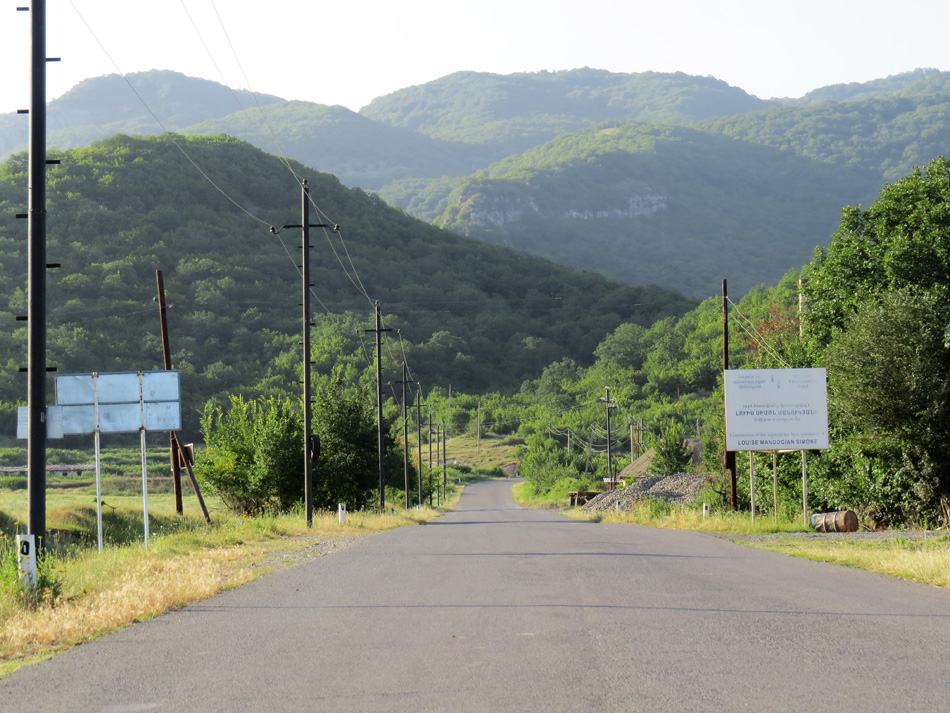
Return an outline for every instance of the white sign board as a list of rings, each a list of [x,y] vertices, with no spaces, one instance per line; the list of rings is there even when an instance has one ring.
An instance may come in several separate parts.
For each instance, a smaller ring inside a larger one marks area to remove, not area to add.
[[[52,439],[63,438],[64,434],[63,429],[63,420],[64,418],[63,409],[57,406],[48,406],[46,413],[46,430],[47,438]],[[17,435],[17,439],[28,439],[28,434],[29,411],[27,406],[18,406]]]
[[[62,431],[69,435],[93,434],[98,424],[99,433],[126,433],[137,432],[143,428],[147,431],[178,431],[181,427],[179,375],[177,371],[154,371],[150,372],[124,372],[60,375],[56,377],[56,403],[62,407]]]
[[[730,451],[767,451],[829,449],[826,373],[824,368],[810,369],[754,369],[726,370],[724,374],[726,417],[726,448]]]

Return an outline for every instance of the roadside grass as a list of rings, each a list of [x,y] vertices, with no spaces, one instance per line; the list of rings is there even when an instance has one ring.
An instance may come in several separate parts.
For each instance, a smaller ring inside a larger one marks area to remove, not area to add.
[[[462,489],[451,486],[444,507],[389,511],[383,514],[364,511],[350,511],[342,525],[336,511],[315,512],[312,527],[307,528],[302,506],[287,514],[265,513],[252,518],[231,514],[212,498],[207,499],[213,524],[208,526],[200,515],[193,497],[185,500],[185,516],[175,514],[172,494],[149,495],[150,546],[144,545],[141,495],[118,493],[104,497],[104,551],[100,556],[96,546],[95,494],[76,490],[47,490],[48,554],[44,564],[57,592],[54,598],[48,589],[35,599],[25,595],[17,584],[15,535],[25,531],[27,502],[25,490],[0,491],[0,677],[30,663],[128,625],[171,611],[247,582],[285,562],[294,562],[293,553],[319,544],[407,525],[422,524],[455,507]]]
[[[759,548],[794,556],[867,570],[925,584],[946,588],[950,588],[950,535],[940,535],[925,539],[908,539],[900,536],[890,539],[869,541],[849,538],[845,533],[833,541],[796,541],[790,538],[779,538],[770,542],[746,543]]]
[[[890,537],[865,539],[844,533],[829,535],[827,539],[803,539],[795,534],[815,531],[804,525],[801,514],[785,513],[777,520],[769,515],[760,515],[753,521],[749,513],[715,510],[704,518],[701,503],[674,505],[664,501],[646,501],[636,504],[628,511],[587,512],[580,508],[568,508],[563,500],[530,500],[522,494],[524,483],[512,487],[515,500],[530,507],[557,507],[568,517],[598,523],[628,523],[661,528],[692,530],[727,534],[737,544],[764,549],[792,556],[862,569],[944,588],[950,588],[950,534],[936,534],[925,539],[911,538],[898,533]]]

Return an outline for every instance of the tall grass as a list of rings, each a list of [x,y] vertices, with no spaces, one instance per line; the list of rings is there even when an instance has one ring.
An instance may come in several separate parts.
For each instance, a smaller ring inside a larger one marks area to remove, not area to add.
[[[349,512],[341,525],[336,511],[315,513],[312,527],[307,527],[302,506],[288,513],[263,512],[255,518],[230,514],[211,498],[213,525],[206,524],[193,504],[186,501],[186,516],[176,515],[172,495],[149,496],[150,547],[144,547],[141,496],[116,494],[104,499],[105,545],[102,555],[97,552],[94,498],[83,492],[48,491],[47,523],[50,535],[46,554],[61,593],[56,599],[32,605],[16,593],[16,573],[0,579],[0,676],[30,662],[115,629],[181,607],[250,580],[273,566],[292,559],[276,553],[290,553],[320,541],[387,530],[400,526],[426,522],[447,509],[400,510],[393,513]],[[27,502],[23,492],[0,492],[0,562],[16,562],[14,536],[24,529]],[[452,489],[448,508],[459,498],[460,489]]]
[[[674,505],[662,500],[647,500],[634,504],[629,511],[608,510],[603,512],[585,513],[581,516],[596,522],[613,523],[632,523],[663,528],[697,530],[717,532],[763,534],[808,531],[800,515],[794,518],[783,516],[777,520],[770,516],[758,515],[753,522],[750,512],[714,511],[704,518],[701,502],[685,505]]]
[[[857,540],[843,535],[827,541],[802,541],[783,538],[768,542],[758,543],[758,547],[799,557],[849,566],[898,577],[908,580],[946,588],[950,588],[950,534],[922,540],[909,540],[900,537],[888,540],[876,541]]]

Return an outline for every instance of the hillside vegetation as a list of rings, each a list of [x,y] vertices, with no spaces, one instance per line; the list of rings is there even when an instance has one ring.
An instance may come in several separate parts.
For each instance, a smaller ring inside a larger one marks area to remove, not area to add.
[[[50,145],[70,149],[116,133],[149,134],[166,130],[205,135],[228,134],[338,177],[344,184],[370,190],[412,215],[481,240],[504,244],[633,285],[651,281],[699,299],[713,293],[723,276],[730,279],[738,295],[761,281],[774,282],[829,241],[842,206],[869,203],[882,183],[895,180],[945,152],[950,138],[950,73],[922,69],[864,83],[818,88],[801,98],[764,101],[714,78],[651,72],[627,74],[585,69],[504,75],[460,72],[374,100],[360,111],[254,96],[167,71],[89,79],[50,105]],[[24,145],[27,130],[23,116],[0,116],[0,157]],[[128,88],[130,83],[149,108]]]
[[[154,138],[114,137],[92,147],[54,155],[63,162],[49,171],[49,259],[63,265],[49,276],[49,360],[62,372],[148,370],[162,364],[154,270],[162,269],[167,293],[173,365],[182,372],[188,420],[208,397],[224,403],[229,393],[285,395],[298,393],[300,315],[299,228],[272,235],[268,228],[300,222],[300,188],[281,160],[228,137]],[[471,390],[513,387],[565,353],[584,362],[603,335],[625,320],[644,324],[685,311],[693,304],[677,293],[657,288],[624,286],[591,273],[580,273],[534,257],[449,233],[407,216],[364,192],[343,187],[334,177],[290,163],[297,175],[309,178],[312,198],[324,213],[315,219],[342,227],[339,232],[312,230],[312,277],[315,296],[314,357],[318,374],[345,367],[359,373],[373,361],[372,301],[380,300],[387,326],[400,331],[385,336],[387,370],[407,356],[421,379]],[[14,319],[26,310],[26,224],[13,218],[26,207],[26,155],[17,155],[0,167],[0,319],[0,401],[18,401],[26,387],[17,369],[26,362],[26,326]],[[183,157],[180,147],[216,182],[214,186]]]

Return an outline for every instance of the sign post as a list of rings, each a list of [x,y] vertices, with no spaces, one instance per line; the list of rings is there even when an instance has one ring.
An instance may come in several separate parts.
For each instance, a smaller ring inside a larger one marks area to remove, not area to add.
[[[95,435],[96,453],[98,546],[101,553],[103,545],[100,450],[100,433],[139,433],[141,450],[144,532],[145,546],[149,544],[149,523],[147,482],[146,431],[177,431],[181,429],[180,388],[179,372],[175,371],[141,371],[61,375],[56,377],[57,406],[62,409],[63,435]]]
[[[807,478],[805,450],[829,449],[826,370],[822,368],[806,369],[757,369],[725,370],[724,375],[726,423],[726,451],[746,450],[750,452],[750,488],[755,518],[754,482],[752,453],[802,451],[803,503],[804,515],[807,523]],[[773,479],[776,467],[773,460]]]

